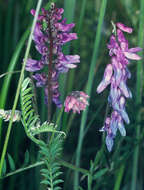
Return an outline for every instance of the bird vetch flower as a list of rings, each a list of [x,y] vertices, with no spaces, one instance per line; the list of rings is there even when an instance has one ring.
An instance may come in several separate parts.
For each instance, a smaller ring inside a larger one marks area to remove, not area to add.
[[[112,150],[114,138],[116,137],[117,130],[118,128],[122,136],[126,136],[126,131],[124,126],[124,122],[128,123],[129,125],[130,121],[127,113],[125,107],[126,98],[132,98],[132,94],[126,83],[127,79],[131,78],[131,74],[127,67],[128,63],[129,65],[129,60],[140,60],[141,58],[140,56],[135,53],[138,52],[142,50],[142,49],[138,47],[128,49],[128,42],[125,37],[123,32],[132,33],[133,29],[124,25],[124,24],[120,23],[116,23],[116,25],[112,22],[113,27],[114,27],[112,36],[110,37],[110,41],[107,46],[109,50],[109,54],[112,58],[111,59],[111,64],[107,64],[104,74],[104,76],[97,88],[97,93],[101,93],[109,84],[110,86],[110,93],[108,98],[108,102],[113,110],[111,114],[111,117],[106,118],[104,126],[100,131],[105,132],[107,132],[106,143],[106,144],[108,151]]]
[[[62,104],[60,100],[59,85],[58,81],[60,73],[68,72],[70,68],[71,69],[75,68],[78,66],[76,64],[80,62],[80,56],[78,55],[65,55],[62,51],[62,46],[71,41],[72,40],[76,40],[77,38],[77,34],[75,33],[70,32],[70,30],[76,25],[73,23],[68,24],[67,25],[65,17],[61,22],[63,11],[64,13],[64,9],[60,8],[56,8],[55,4],[51,2],[51,6],[50,10],[46,10],[43,8],[41,9],[41,13],[38,17],[35,28],[33,36],[33,42],[34,40],[36,50],[38,51],[41,56],[40,60],[36,60],[29,58],[26,65],[26,70],[30,72],[34,72],[33,77],[37,82],[36,81],[36,86],[38,87],[42,87],[44,88],[45,96],[45,103],[48,104],[48,102],[52,100],[56,105],[59,109],[62,105]],[[45,73],[41,70],[46,67],[48,71],[49,72]],[[34,17],[35,15],[35,10],[33,9],[32,8],[31,13]],[[37,73],[38,71],[42,73]]]

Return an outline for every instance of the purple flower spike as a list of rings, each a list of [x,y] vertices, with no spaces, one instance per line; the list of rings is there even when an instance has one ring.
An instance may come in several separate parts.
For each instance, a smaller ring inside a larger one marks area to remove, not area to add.
[[[45,96],[45,103],[46,103],[50,105],[51,103],[51,99],[57,106],[57,107],[61,108],[62,104],[60,100],[59,85],[58,81],[59,77],[60,74],[64,72],[68,72],[69,70],[77,67],[76,63],[80,63],[80,56],[78,55],[64,55],[62,51],[63,47],[63,45],[72,40],[74,40],[78,38],[76,33],[72,33],[71,30],[75,25],[74,23],[67,24],[65,17],[62,21],[62,15],[64,11],[64,9],[60,8],[56,8],[55,4],[51,2],[51,6],[50,10],[46,10],[43,8],[41,9],[41,13],[38,17],[34,31],[33,38],[33,42],[34,40],[36,50],[38,51],[41,57],[39,61],[32,59],[28,59],[26,65],[26,70],[30,72],[35,72],[39,71],[44,68],[47,72],[48,73],[37,73],[33,75],[33,77],[36,81],[36,86],[38,87],[42,87],[44,88]],[[32,8],[31,13],[34,17],[35,15],[35,10],[33,9]],[[78,110],[79,112],[79,107]]]
[[[88,95],[81,91],[74,91],[68,96],[67,96],[64,104],[65,106],[65,112],[70,112],[68,111],[73,110],[73,113],[77,113],[76,112],[80,114],[80,111],[85,110],[85,109],[88,104],[87,98],[89,97]]]
[[[124,126],[124,122],[128,124],[130,123],[130,121],[127,113],[125,107],[126,98],[132,98],[132,94],[126,84],[127,80],[131,78],[131,74],[127,67],[128,63],[129,65],[129,60],[140,60],[141,58],[140,56],[135,53],[138,52],[142,50],[142,49],[138,47],[128,49],[128,42],[125,37],[123,32],[132,33],[132,28],[128,27],[121,23],[117,23],[116,26],[116,36],[112,35],[109,43],[107,46],[109,50],[109,54],[112,58],[111,59],[111,64],[108,64],[105,70],[103,79],[97,88],[97,93],[99,93],[103,91],[109,84],[111,84],[109,97],[108,98],[108,102],[113,110],[111,114],[111,117],[106,118],[104,127],[100,130],[107,133],[106,141],[106,145],[109,152],[110,151],[112,150],[114,138],[116,137],[117,130],[119,129],[120,132],[122,136],[126,136],[126,131]]]

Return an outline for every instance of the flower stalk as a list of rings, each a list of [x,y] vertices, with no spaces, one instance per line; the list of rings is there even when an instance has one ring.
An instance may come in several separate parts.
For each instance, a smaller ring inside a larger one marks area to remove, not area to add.
[[[52,98],[51,83],[52,73],[52,69],[53,53],[53,40],[51,28],[50,19],[50,17],[48,21],[49,33],[50,45],[49,50],[50,48],[49,52],[49,56],[48,71],[48,78],[47,82],[48,94],[48,98],[49,96],[48,101],[48,120],[50,123],[51,115],[51,108]]]

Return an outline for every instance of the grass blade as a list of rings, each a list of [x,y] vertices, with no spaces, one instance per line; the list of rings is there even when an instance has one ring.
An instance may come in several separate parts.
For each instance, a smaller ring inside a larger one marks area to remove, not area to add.
[[[19,57],[22,49],[28,36],[29,32],[28,29],[23,35],[16,48],[15,53],[14,53],[9,65],[7,72],[13,72],[15,68]],[[13,74],[8,74],[3,83],[2,89],[0,93],[0,108],[4,108],[6,101],[8,93],[9,86],[11,81],[12,75]],[[0,120],[0,138],[1,140],[2,124],[2,120]]]
[[[118,171],[118,173],[115,184],[114,189],[115,190],[120,190],[120,187],[122,179],[124,173],[125,167],[125,165],[122,165]]]
[[[68,19],[67,20],[67,23],[69,23],[73,22],[74,17],[75,7],[76,0],[65,0],[64,3],[64,18]],[[65,93],[65,88],[67,76],[67,74],[63,74],[62,76],[61,74],[59,81],[60,87],[59,87],[61,95],[61,97],[62,101],[63,101]],[[66,44],[63,49],[64,49],[64,54],[69,54],[70,48],[70,44]]]
[[[10,134],[12,126],[13,119],[15,111],[17,105],[20,92],[21,85],[24,77],[24,74],[26,62],[28,58],[29,53],[32,41],[32,37],[36,23],[38,15],[42,2],[42,0],[39,0],[37,4],[36,12],[33,22],[31,31],[28,41],[28,43],[24,58],[24,62],[22,67],[21,74],[19,80],[17,89],[15,98],[12,110],[12,113],[11,118],[9,123],[7,132],[5,140],[3,149],[1,158],[0,163],[0,178],[2,174],[2,172],[3,164],[7,148]]]
[[[136,90],[136,104],[137,106],[141,104],[142,102],[142,97],[143,75],[143,60],[140,60],[137,64],[137,73]],[[137,145],[134,150],[133,159],[132,177],[131,184],[131,190],[135,190],[136,188],[137,176],[138,166],[139,150],[139,146]],[[144,1],[142,0],[140,2],[140,21],[139,26],[138,43],[139,47],[142,47],[143,49],[144,39],[144,31],[143,33],[144,25]],[[136,128],[136,138],[139,139],[140,135],[140,125],[137,125]],[[138,124],[140,120],[140,113],[138,112],[136,118]],[[143,52],[140,52],[139,55],[142,56],[143,56]]]
[[[103,22],[105,13],[106,6],[107,4],[107,0],[103,0],[101,5],[99,18],[98,19],[98,24],[97,28],[95,41],[94,46],[94,50],[93,52],[91,64],[89,74],[87,86],[86,91],[86,93],[90,96],[92,88],[92,85],[94,77],[94,69],[96,65],[96,62],[98,54],[99,47],[100,43],[102,27]],[[78,144],[76,154],[76,166],[79,167],[80,163],[81,152],[83,141],[84,131],[84,127],[86,123],[87,118],[88,108],[83,112],[82,116],[79,135],[78,142]],[[77,188],[79,185],[79,173],[77,172],[75,172],[74,183],[74,190],[77,190]]]

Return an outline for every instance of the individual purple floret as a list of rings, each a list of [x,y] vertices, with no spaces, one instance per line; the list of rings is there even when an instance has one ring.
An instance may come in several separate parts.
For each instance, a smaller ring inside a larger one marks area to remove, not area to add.
[[[30,72],[34,72],[33,77],[36,81],[36,86],[39,87],[43,87],[45,92],[45,103],[50,104],[50,99],[59,107],[63,106],[62,105],[60,100],[59,85],[58,80],[60,73],[68,72],[68,70],[77,67],[76,63],[80,63],[80,56],[78,55],[66,55],[62,52],[62,48],[64,44],[73,40],[77,39],[77,34],[75,33],[71,33],[70,31],[75,25],[74,23],[68,24],[66,24],[66,18],[61,21],[64,10],[61,8],[56,8],[55,4],[53,3],[51,4],[51,8],[49,11],[42,8],[41,12],[42,12],[38,17],[33,36],[33,40],[35,44],[35,46],[36,50],[41,54],[40,60],[36,60],[29,58],[26,65],[26,70]],[[35,10],[32,9],[31,12],[32,15],[35,16]],[[42,71],[42,70],[43,69],[47,71],[47,72]],[[42,72],[36,73],[39,71],[41,71]]]
[[[97,88],[97,93],[101,93],[110,83],[110,91],[108,99],[108,102],[110,106],[113,110],[111,114],[111,117],[106,118],[104,126],[100,131],[104,131],[107,133],[106,142],[107,148],[110,152],[112,150],[114,138],[115,138],[118,128],[122,136],[126,136],[126,132],[124,126],[124,122],[128,124],[130,123],[130,121],[127,113],[125,107],[126,98],[132,98],[132,94],[126,83],[127,79],[131,79],[131,74],[127,67],[128,64],[130,63],[129,60],[140,60],[141,58],[140,56],[135,53],[138,52],[142,50],[142,49],[138,47],[128,49],[128,42],[125,37],[123,32],[132,33],[133,29],[129,27],[128,27],[121,23],[117,23],[115,27],[117,31],[114,31],[115,35],[110,36],[110,41],[107,46],[109,50],[109,54],[111,57],[111,64],[107,65],[105,70],[103,79],[100,83]]]
[[[70,112],[68,111],[73,110],[74,113],[76,113],[76,112],[80,114],[80,111],[85,110],[85,109],[88,104],[87,98],[90,97],[87,94],[81,91],[74,91],[68,96],[67,96],[64,105],[65,103],[65,112]]]

